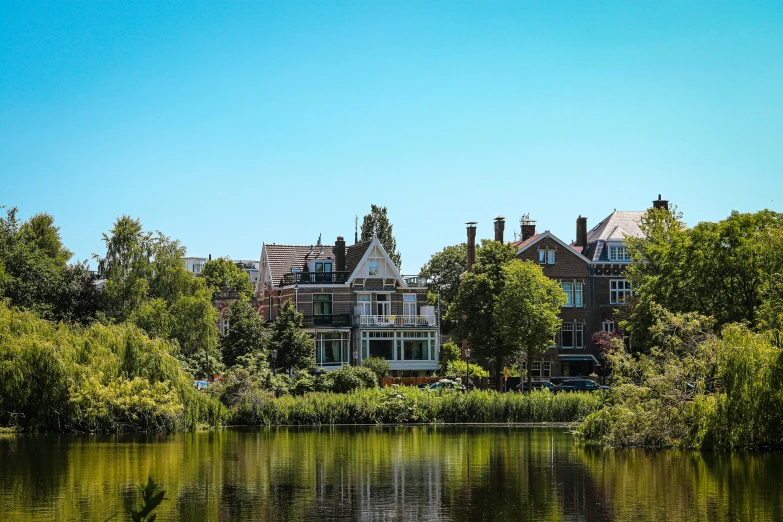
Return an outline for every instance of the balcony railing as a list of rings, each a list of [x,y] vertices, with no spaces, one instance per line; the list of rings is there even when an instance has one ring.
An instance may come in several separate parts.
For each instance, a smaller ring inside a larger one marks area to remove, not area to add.
[[[308,315],[304,316],[303,327],[352,327],[351,314],[333,314],[331,315]]]
[[[406,275],[402,276],[409,288],[428,288],[428,279],[425,277],[416,275],[412,276]]]
[[[294,272],[285,274],[281,280],[281,286],[285,286],[297,284],[342,284],[346,283],[350,275],[349,271],[340,271],[338,272]]]
[[[366,327],[432,327],[437,326],[435,316],[410,315],[359,315],[359,326]]]

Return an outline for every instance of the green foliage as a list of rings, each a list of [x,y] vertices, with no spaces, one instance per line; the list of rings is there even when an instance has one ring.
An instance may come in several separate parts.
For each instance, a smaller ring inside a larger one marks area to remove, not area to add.
[[[437,294],[440,293],[441,310],[445,313],[456,298],[459,288],[462,275],[467,271],[467,243],[445,247],[442,251],[432,255],[430,259],[420,270],[420,275],[428,279],[428,291],[435,297],[430,304],[437,305]],[[449,332],[453,326],[452,321],[446,321],[441,324],[442,331]]]
[[[368,368],[373,371],[377,379],[377,383],[380,383],[382,379],[388,377],[390,370],[390,364],[383,358],[373,356],[375,357],[369,357],[363,360],[361,364],[362,367]]]
[[[344,365],[331,373],[333,385],[333,391],[336,393],[348,393],[356,390],[368,388],[375,388],[378,383],[377,376],[373,370],[366,367]]]
[[[165,498],[165,490],[158,491],[160,486],[149,476],[148,481],[146,485],[139,486],[142,499],[142,506],[136,510],[129,506],[127,510],[133,522],[153,522],[156,518],[156,514],[152,513],[160,504]]]
[[[559,317],[560,309],[567,301],[567,297],[557,282],[545,276],[540,266],[529,261],[514,260],[502,266],[505,283],[502,289],[495,299],[495,322],[505,343],[517,347],[525,356],[527,361],[532,361],[535,356],[547,350],[559,328],[561,321]],[[532,377],[528,373],[528,384]]]
[[[719,338],[713,333],[715,320],[694,313],[676,314],[658,307],[653,309],[656,319],[650,335],[654,345],[645,353],[631,354],[621,349],[608,355],[613,372],[613,387],[603,408],[588,417],[577,433],[584,441],[614,447],[672,447],[729,450],[783,447],[783,439],[779,428],[783,420],[783,386],[780,376],[783,369],[782,351],[771,343],[771,336],[752,332],[738,324],[725,325]]]
[[[171,338],[177,341],[179,347],[178,356],[189,371],[200,376],[209,376],[220,372],[223,368],[220,353],[218,349],[218,331],[216,325],[218,318],[218,313],[214,308],[211,301],[211,294],[205,289],[201,288],[194,295],[182,295],[172,303],[169,309],[172,325]]]
[[[94,324],[88,328],[49,323],[33,314],[0,304],[0,425],[18,424],[23,429],[53,431],[163,431],[194,428],[200,424],[218,425],[222,419],[223,409],[219,403],[196,391],[192,384],[192,377],[183,371],[175,358],[170,355],[171,345],[164,341],[147,337],[140,329],[132,326]]]
[[[59,232],[50,214],[36,214],[21,225],[16,217],[17,208],[7,210],[5,218],[0,217],[0,296],[10,299],[10,304],[34,311],[48,320],[88,323],[94,319],[102,304],[102,296],[91,283],[87,263],[66,264],[72,255],[62,244]]]
[[[442,344],[441,355],[439,362],[439,372],[445,375],[449,363],[460,360],[461,353],[460,348],[451,338],[446,342]]]
[[[145,331],[151,337],[157,337],[163,339],[169,339],[173,328],[172,319],[167,307],[166,303],[163,299],[155,298],[143,303],[131,316],[130,321]]]
[[[602,394],[579,393],[553,394],[547,391],[535,391],[528,394],[500,393],[489,391],[473,390],[467,393],[422,391],[414,387],[394,386],[381,390],[376,388],[360,390],[345,394],[337,393],[309,393],[299,397],[285,396],[273,399],[269,395],[255,403],[252,418],[258,421],[249,424],[281,425],[364,424],[413,423],[479,423],[538,422],[569,422],[580,421],[599,408],[603,400]],[[246,408],[232,407],[228,409],[230,422],[238,425],[239,414],[248,417]]]
[[[267,341],[267,347],[269,351],[276,351],[277,355],[272,361],[277,370],[310,369],[315,366],[313,343],[311,337],[302,331],[303,315],[297,311],[290,302],[286,302],[280,314],[269,328],[270,332]]]
[[[223,361],[227,368],[237,363],[237,358],[253,353],[261,353],[264,346],[264,324],[257,312],[248,301],[241,299],[231,303],[228,314],[229,329],[227,334],[221,337],[219,343]]]
[[[230,290],[237,291],[244,297],[249,298],[253,296],[254,288],[249,276],[245,271],[236,266],[236,264],[228,258],[222,257],[214,260],[210,260],[206,262],[199,277],[204,279],[208,288],[214,293],[219,291],[225,286]]]
[[[781,310],[779,292],[783,262],[779,247],[783,244],[783,214],[766,210],[751,214],[733,213],[726,219],[716,223],[703,222],[688,230],[682,222],[680,214],[662,209],[652,209],[642,218],[640,226],[645,235],[639,238],[627,238],[632,261],[627,274],[635,289],[636,297],[624,327],[631,336],[631,342],[634,349],[647,350],[654,344],[648,332],[655,319],[654,304],[678,313],[694,312],[716,318],[716,328],[733,321],[766,328],[777,328]]]
[[[468,366],[466,362],[462,360],[455,360],[448,363],[444,372],[443,375],[449,377],[457,377],[466,378]],[[470,364],[470,377],[489,377],[489,372],[480,366],[475,364]]]
[[[361,228],[361,242],[370,241],[375,235],[399,271],[401,265],[401,256],[397,249],[396,242],[392,230],[393,226],[388,219],[386,207],[380,207],[372,204],[370,213],[364,216]]]

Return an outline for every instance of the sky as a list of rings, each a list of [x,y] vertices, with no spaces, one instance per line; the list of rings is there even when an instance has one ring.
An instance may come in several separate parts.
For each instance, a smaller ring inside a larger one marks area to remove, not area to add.
[[[465,222],[478,221],[478,238],[492,238],[494,216],[506,215],[506,238],[511,240],[523,213],[565,241],[574,240],[576,217],[587,216],[589,229],[614,210],[645,210],[659,194],[677,206],[688,225],[725,218],[732,211],[783,210],[783,2],[521,2],[259,2],[29,2],[0,0],[0,205],[18,208],[22,219],[44,210],[54,216],[65,244],[79,260],[106,252],[101,237],[123,213],[140,219],[144,226],[182,241],[190,255],[258,259],[263,243],[314,244],[322,233],[325,245],[341,234],[352,243],[355,216],[363,217],[373,204],[387,206],[406,274],[415,274],[434,252],[466,240]]]

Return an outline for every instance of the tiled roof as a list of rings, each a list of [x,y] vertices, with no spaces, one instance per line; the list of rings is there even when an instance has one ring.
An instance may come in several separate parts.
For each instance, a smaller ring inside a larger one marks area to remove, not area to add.
[[[363,256],[372,242],[372,240],[367,241],[348,246],[346,249],[346,269],[350,274],[354,271]]]
[[[316,245],[311,246],[267,244],[265,246],[270,268],[272,280],[275,286],[279,286],[280,281],[285,274],[290,273],[292,268],[296,268],[303,269],[307,260],[318,259],[334,259],[333,246],[329,245],[324,245],[320,247]]]
[[[512,242],[512,245],[518,250],[531,243],[537,239],[541,234],[536,234],[523,241],[521,240]]]
[[[640,220],[646,211],[615,211],[608,216],[589,231],[587,235],[587,246],[583,249],[582,254],[593,262],[601,260],[604,253],[604,242],[609,241],[622,241],[626,236],[637,237],[641,237],[644,235],[639,225]]]

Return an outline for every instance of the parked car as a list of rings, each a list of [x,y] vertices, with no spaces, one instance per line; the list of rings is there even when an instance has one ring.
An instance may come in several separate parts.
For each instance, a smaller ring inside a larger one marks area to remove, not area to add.
[[[431,391],[440,390],[446,390],[444,389],[454,390],[462,392],[466,392],[467,388],[460,383],[446,380],[443,380],[438,382],[430,384],[427,389]]]
[[[209,386],[209,382],[205,380],[195,380],[194,385],[198,391],[206,388]]]
[[[572,379],[561,382],[561,384],[556,387],[556,391],[568,392],[589,391],[608,390],[610,387],[601,385],[589,379]]]
[[[556,387],[555,385],[548,381],[531,381],[531,390],[538,390],[547,389],[551,391],[554,391]],[[526,390],[527,386],[527,381],[522,383],[518,384],[510,391],[518,392],[522,392]]]

